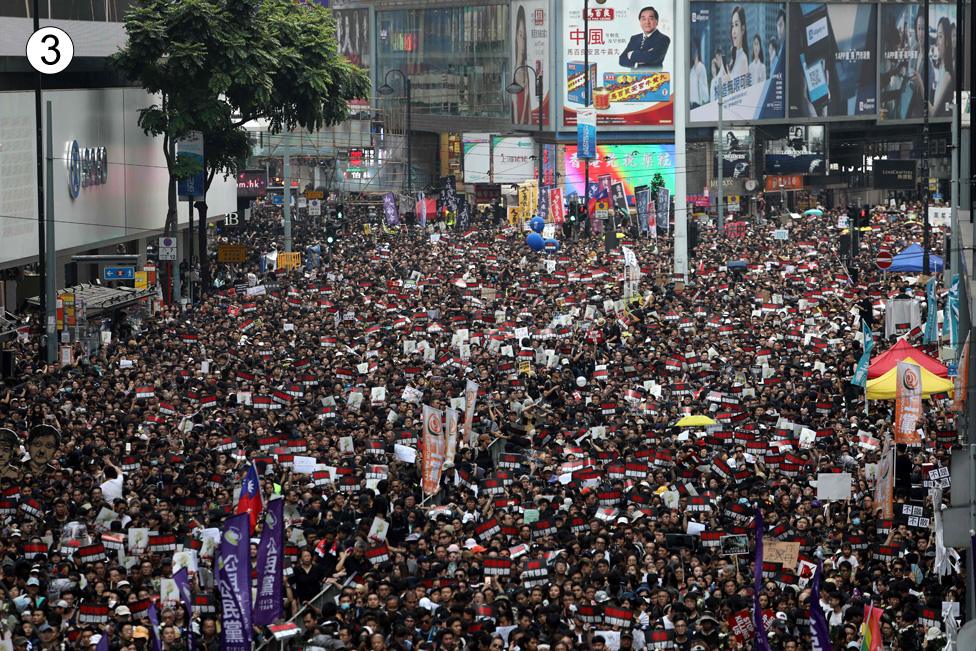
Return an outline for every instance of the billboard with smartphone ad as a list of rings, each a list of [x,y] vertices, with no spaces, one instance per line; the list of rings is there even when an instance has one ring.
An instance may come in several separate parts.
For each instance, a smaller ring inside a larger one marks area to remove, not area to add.
[[[549,124],[550,83],[551,70],[549,52],[550,6],[549,0],[520,0],[512,3],[511,9],[512,31],[512,68],[515,81],[522,87],[522,91],[511,96],[513,125],[537,125],[539,108],[534,76],[531,70],[521,66],[530,66],[543,79],[542,122],[544,126]]]
[[[951,116],[956,76],[955,70],[956,14],[954,5],[931,3],[929,10],[929,32],[926,39],[924,15],[919,4],[893,4],[883,3],[881,7],[880,28],[881,59],[880,68],[880,120],[915,120],[924,118],[926,97],[929,103],[930,118],[946,118]],[[925,89],[925,68],[927,64],[929,77],[927,93]],[[924,49],[928,49],[928,57],[921,55]]]
[[[790,116],[814,118],[837,116],[842,117],[873,116],[877,111],[877,4],[840,4],[805,3],[790,5],[790,37],[793,54],[789,59],[790,90],[789,105]]]
[[[584,70],[585,39],[583,3],[563,2],[562,7],[561,36],[563,67],[560,73],[564,96],[562,112],[562,125],[571,127],[576,126],[578,109],[585,108],[588,90],[591,105],[596,111],[598,126],[673,126],[673,99],[672,95],[674,18],[672,2],[650,2],[646,0],[616,0],[601,6],[591,2],[589,9],[589,70]]]
[[[691,2],[689,62],[688,102],[691,122],[714,122],[718,120],[719,97],[724,95],[723,120],[771,120],[784,118],[786,102],[786,4],[759,3]]]

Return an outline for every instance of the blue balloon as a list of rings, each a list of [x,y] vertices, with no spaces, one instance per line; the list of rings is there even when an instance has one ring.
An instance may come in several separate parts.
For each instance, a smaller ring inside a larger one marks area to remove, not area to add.
[[[532,250],[537,252],[542,250],[545,244],[544,238],[537,232],[533,232],[528,235],[526,239],[526,243]]]
[[[530,229],[536,233],[542,233],[545,227],[545,221],[543,217],[537,215],[530,219],[529,223]]]
[[[544,245],[546,252],[553,253],[559,250],[561,245],[559,241],[555,239],[545,239]]]

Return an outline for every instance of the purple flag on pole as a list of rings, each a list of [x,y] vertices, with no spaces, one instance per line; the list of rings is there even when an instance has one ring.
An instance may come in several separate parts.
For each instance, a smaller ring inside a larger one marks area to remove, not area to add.
[[[283,612],[282,592],[283,588],[283,510],[284,500],[279,498],[270,501],[266,509],[264,525],[258,547],[257,564],[258,578],[257,591],[254,603],[253,621],[254,625],[265,626],[272,624]]]
[[[110,647],[108,635],[105,631],[100,636],[98,643],[97,643],[95,651],[110,651]]]
[[[759,596],[762,588],[762,568],[764,523],[761,508],[757,502],[755,508],[755,526],[756,530],[755,537],[754,580],[754,605],[753,609],[754,631],[754,651],[771,651],[766,630],[764,625]]]
[[[195,647],[191,624],[192,624],[192,595],[189,582],[188,569],[183,566],[180,570],[174,573],[172,577],[178,589],[180,596],[180,601],[186,615],[187,647],[188,651],[194,651]]]
[[[147,614],[147,616],[152,626],[152,648],[156,651],[161,651],[162,648],[160,639],[158,615],[156,611],[155,602],[150,602]]]
[[[228,651],[252,651],[250,583],[249,543],[250,522],[249,514],[245,512],[231,517],[225,521],[221,537],[218,562],[217,582],[221,603],[221,649]]]
[[[810,608],[810,622],[812,638],[812,649],[815,651],[832,651],[832,646],[830,640],[828,624],[820,603],[820,585],[822,578],[822,562],[818,560],[818,564],[811,587]]]

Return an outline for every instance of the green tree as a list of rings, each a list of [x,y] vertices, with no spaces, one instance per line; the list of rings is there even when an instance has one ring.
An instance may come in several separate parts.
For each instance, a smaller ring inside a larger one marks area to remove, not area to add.
[[[147,134],[161,137],[170,179],[165,233],[175,234],[177,219],[176,181],[199,171],[173,154],[174,144],[194,130],[203,133],[205,145],[206,185],[208,189],[217,173],[234,174],[250,152],[244,124],[253,120],[267,120],[271,132],[299,127],[313,131],[348,118],[348,100],[369,96],[368,74],[344,58],[338,51],[335,24],[330,11],[315,3],[304,4],[288,0],[142,0],[125,15],[126,45],[112,59],[124,76],[160,99],[140,112],[139,124]],[[203,288],[210,288],[206,249],[206,201],[196,204],[201,213],[200,254]]]
[[[665,181],[660,173],[655,173],[652,178],[650,185],[651,195],[656,201],[658,194],[659,190],[666,185]]]

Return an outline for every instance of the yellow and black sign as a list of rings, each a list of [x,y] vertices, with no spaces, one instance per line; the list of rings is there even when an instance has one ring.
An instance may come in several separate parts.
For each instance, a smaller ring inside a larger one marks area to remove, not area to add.
[[[307,199],[316,199],[320,200],[324,199],[324,191],[314,191],[310,190],[303,193]]]
[[[301,254],[297,252],[292,252],[288,253],[284,252],[279,252],[277,256],[277,268],[287,270],[295,269],[301,267]]]
[[[218,246],[217,253],[217,262],[226,264],[239,263],[245,263],[247,256],[247,246],[236,244],[223,244]]]

